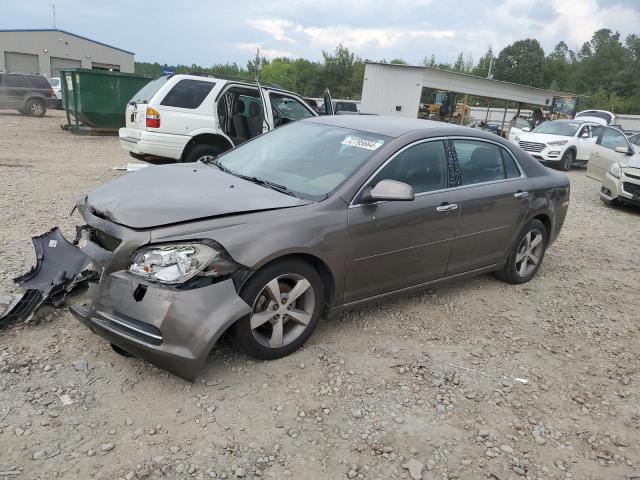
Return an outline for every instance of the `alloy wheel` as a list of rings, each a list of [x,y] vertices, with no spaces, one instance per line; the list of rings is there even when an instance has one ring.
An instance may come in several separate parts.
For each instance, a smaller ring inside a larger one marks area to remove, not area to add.
[[[544,245],[543,233],[535,228],[527,233],[522,240],[518,249],[515,260],[515,265],[516,271],[520,277],[527,277],[538,267],[543,253]]]
[[[214,155],[207,154],[198,158],[196,161],[203,162],[211,161],[215,159],[217,157]]]
[[[30,110],[31,112],[34,116],[38,116],[42,115],[43,111],[43,107],[41,103],[37,102],[33,102],[30,106]]]
[[[258,343],[269,348],[278,348],[288,345],[300,336],[304,332],[312,318],[316,307],[315,294],[310,282],[302,276],[297,274],[285,274],[277,277],[268,282],[262,289],[255,300],[250,318],[250,325],[253,336]]]
[[[567,152],[563,160],[564,163],[563,168],[566,171],[570,170],[571,167],[573,163],[574,158],[574,154],[570,151],[571,152]]]

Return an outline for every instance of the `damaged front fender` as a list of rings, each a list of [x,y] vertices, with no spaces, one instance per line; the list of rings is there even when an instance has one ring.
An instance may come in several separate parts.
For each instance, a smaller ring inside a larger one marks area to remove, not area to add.
[[[13,323],[28,321],[42,304],[49,303],[59,307],[64,303],[67,293],[80,284],[97,277],[97,273],[92,268],[92,260],[75,245],[64,238],[57,226],[43,235],[32,238],[38,264],[27,273],[14,279],[15,283],[27,290],[18,301],[8,307],[4,314],[0,318],[0,328]]]

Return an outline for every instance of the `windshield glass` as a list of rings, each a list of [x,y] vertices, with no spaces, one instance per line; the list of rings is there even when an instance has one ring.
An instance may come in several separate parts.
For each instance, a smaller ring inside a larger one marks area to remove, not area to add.
[[[551,121],[545,122],[541,124],[532,131],[538,133],[557,135],[566,136],[574,136],[581,124],[578,122],[558,120],[559,121]]]
[[[51,86],[55,87],[59,85],[60,83],[60,82],[59,78],[51,78],[50,82]]]
[[[259,180],[273,183],[283,187],[298,197],[311,200],[322,200],[338,188],[360,168],[381,147],[389,141],[388,137],[322,124],[300,122],[283,126],[242,145],[226,153],[218,159],[218,164],[230,173],[255,178]]]
[[[132,97],[131,101],[138,103],[148,103],[155,94],[166,82],[171,76],[164,76],[156,79],[152,81],[147,84],[141,89]]]

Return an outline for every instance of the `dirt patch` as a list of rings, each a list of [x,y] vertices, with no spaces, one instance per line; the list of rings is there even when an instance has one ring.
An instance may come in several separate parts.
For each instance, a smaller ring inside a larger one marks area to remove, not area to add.
[[[487,275],[355,311],[322,323],[305,348],[285,359],[260,363],[244,357],[224,341],[213,352],[195,385],[188,383],[139,360],[118,356],[105,341],[80,326],[65,309],[43,308],[32,324],[0,331],[0,470],[17,479],[81,478],[348,478],[389,479],[421,474],[425,479],[622,479],[640,475],[640,340],[637,297],[640,285],[636,255],[640,248],[640,211],[631,208],[607,208],[598,200],[596,183],[586,178],[584,169],[571,170],[572,200],[565,228],[547,254],[539,274],[531,283],[511,287]],[[52,111],[43,119],[0,114],[0,161],[32,167],[0,169],[0,303],[7,303],[15,291],[11,278],[28,270],[34,262],[30,238],[58,225],[70,237],[79,218],[68,214],[76,199],[103,182],[124,174],[111,169],[131,161],[114,137],[76,136],[60,131],[63,113]]]

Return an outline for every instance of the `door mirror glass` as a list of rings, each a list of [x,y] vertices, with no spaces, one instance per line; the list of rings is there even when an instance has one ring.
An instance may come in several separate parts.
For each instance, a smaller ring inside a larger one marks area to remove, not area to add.
[[[622,153],[628,155],[633,155],[633,154],[630,150],[630,148],[622,146],[619,146],[615,148],[615,152],[620,153]]]
[[[405,183],[394,180],[385,179],[377,183],[374,187],[364,194],[362,199],[364,202],[387,201],[410,201],[414,200],[414,192],[412,187]]]
[[[580,138],[584,139],[588,139],[589,137],[589,133],[586,131],[584,132],[580,135]]]
[[[531,130],[531,128],[527,126],[526,126],[522,128],[522,131],[525,132],[530,132]]]

